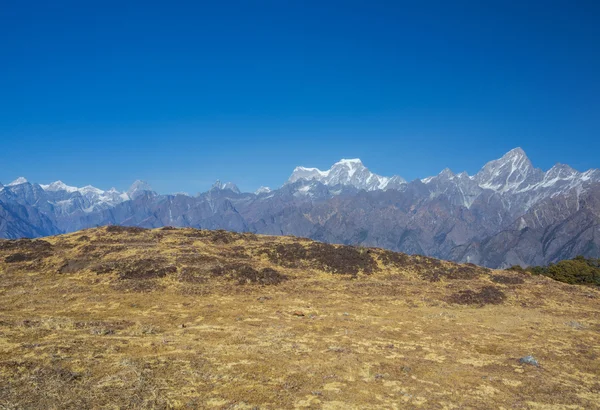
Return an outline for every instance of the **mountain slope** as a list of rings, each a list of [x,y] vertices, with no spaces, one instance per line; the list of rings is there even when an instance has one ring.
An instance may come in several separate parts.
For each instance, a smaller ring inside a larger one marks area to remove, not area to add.
[[[446,168],[436,176],[408,182],[399,177],[385,177],[372,173],[358,160],[341,160],[326,171],[298,166],[284,185],[277,190],[262,189],[255,193],[242,193],[235,184],[216,182],[209,191],[196,195],[158,195],[143,181],[136,181],[127,192],[105,191],[93,187],[75,188],[58,181],[47,185],[32,184],[21,178],[0,189],[0,199],[6,208],[19,209],[20,218],[12,217],[0,225],[0,237],[42,236],[102,225],[113,224],[152,228],[170,225],[282,235],[289,234],[335,243],[384,247],[388,249],[480,264],[490,267],[506,267],[513,264],[542,265],[582,253],[588,257],[599,257],[599,238],[596,227],[600,224],[600,169],[581,172],[559,163],[546,172],[535,168],[522,149],[516,148],[498,159],[488,162],[477,174],[470,176],[464,172],[457,174]]]
[[[110,226],[37,240],[0,241],[0,406],[7,408],[263,408],[436,408],[595,408],[600,400],[598,380],[600,335],[599,291],[590,287],[568,285],[543,277],[508,271],[498,271],[382,250],[330,245],[292,237],[277,237],[204,230],[163,228],[154,230]],[[539,366],[518,361],[532,354]]]

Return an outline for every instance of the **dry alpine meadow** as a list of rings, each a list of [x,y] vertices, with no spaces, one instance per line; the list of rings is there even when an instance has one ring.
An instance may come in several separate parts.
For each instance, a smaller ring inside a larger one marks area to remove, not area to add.
[[[600,409],[600,293],[596,288],[561,283],[525,272],[499,271],[377,249],[330,245],[293,237],[271,237],[244,233],[166,228],[150,230],[109,226],[44,239],[0,241],[0,409],[164,408],[205,409]]]

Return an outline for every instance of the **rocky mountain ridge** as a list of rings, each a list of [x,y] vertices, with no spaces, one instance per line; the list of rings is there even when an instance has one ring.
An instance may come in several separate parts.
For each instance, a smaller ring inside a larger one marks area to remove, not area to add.
[[[435,176],[409,182],[398,176],[386,177],[371,173],[360,160],[341,160],[325,172],[315,168],[297,167],[283,186],[278,189],[261,188],[255,193],[242,193],[235,184],[217,181],[209,191],[195,195],[159,195],[142,181],[136,181],[127,192],[105,191],[89,186],[81,188],[69,186],[60,181],[43,186],[20,178],[5,186],[0,186],[0,237],[9,238],[46,236],[107,224],[147,227],[176,226],[308,237],[325,242],[371,246],[494,267],[505,267],[511,265],[541,265],[581,254],[590,257],[600,257],[600,169],[579,172],[564,164],[558,164],[545,172],[534,167],[522,149],[515,148],[497,160],[488,162],[477,174],[470,176],[466,173],[455,174],[447,168]]]

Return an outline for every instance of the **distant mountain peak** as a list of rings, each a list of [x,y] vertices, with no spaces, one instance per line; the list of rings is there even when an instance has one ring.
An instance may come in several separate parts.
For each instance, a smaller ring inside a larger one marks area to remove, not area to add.
[[[255,195],[256,194],[268,193],[272,191],[271,190],[270,188],[265,186],[261,186],[255,191]]]
[[[293,183],[299,180],[315,180],[325,185],[330,186],[340,185],[349,186],[369,191],[386,189],[391,182],[396,187],[407,182],[399,176],[390,177],[386,177],[375,174],[365,167],[360,159],[355,158],[353,159],[343,159],[333,164],[329,170],[323,171],[317,168],[312,168],[300,166],[295,168],[287,183]]]
[[[61,191],[74,192],[78,191],[78,188],[76,187],[69,186],[62,182],[63,181],[58,180],[47,185],[39,185],[46,191],[52,191],[50,192]]]
[[[352,159],[342,159],[334,164],[335,165],[343,165],[351,167],[360,166],[364,166],[362,162],[359,158],[356,158]]]
[[[539,182],[543,177],[543,173],[540,169],[535,169],[522,148],[518,147],[508,152],[500,158],[489,162],[476,174],[474,178],[481,187],[487,189],[491,189],[500,192],[513,191]]]
[[[127,192],[127,195],[132,199],[142,194],[146,191],[150,191],[151,193],[152,189],[151,187],[147,182],[140,180],[136,180],[130,187]]]
[[[456,175],[451,171],[451,169],[447,167],[441,171],[438,176],[446,178],[452,178]]]
[[[28,183],[28,180],[24,177],[19,177],[13,181],[6,186],[14,186],[23,184]]]
[[[241,192],[237,186],[237,185],[231,182],[222,183],[220,180],[216,180],[214,184],[212,185],[211,190],[230,190],[236,193],[241,193]]]
[[[507,152],[503,157],[525,157],[527,156],[524,150],[520,147],[516,147]]]
[[[551,169],[547,171],[547,177],[555,177],[563,179],[572,178],[579,175],[580,173],[568,165],[560,163],[556,163]]]

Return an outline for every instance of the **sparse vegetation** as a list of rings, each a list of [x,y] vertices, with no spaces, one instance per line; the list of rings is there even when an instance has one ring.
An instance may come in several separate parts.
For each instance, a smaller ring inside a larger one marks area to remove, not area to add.
[[[474,291],[469,289],[460,291],[454,294],[449,297],[449,302],[464,305],[477,305],[482,306],[490,304],[496,305],[504,302],[506,298],[505,294],[499,289],[493,286],[485,286],[478,291]]]
[[[347,246],[338,246],[324,243],[312,242],[306,246],[302,243],[280,244],[273,248],[262,249],[261,252],[267,254],[269,258],[272,262],[286,267],[295,268],[304,266],[307,262],[312,265],[321,270],[336,274],[349,275],[356,275],[360,273],[369,274],[373,273],[376,268],[376,264],[371,255],[372,251],[366,248],[362,248]]]
[[[191,229],[131,230],[105,227],[36,241],[0,241],[0,408],[209,408],[271,409],[290,408],[521,408],[526,407],[595,408],[600,400],[600,388],[596,375],[600,373],[600,330],[599,291],[585,286],[572,287],[529,273],[487,270],[479,267],[373,249],[327,245],[291,237],[272,237]],[[518,361],[529,354],[540,362],[539,368]],[[5,262],[13,254],[33,255],[20,261]]]

